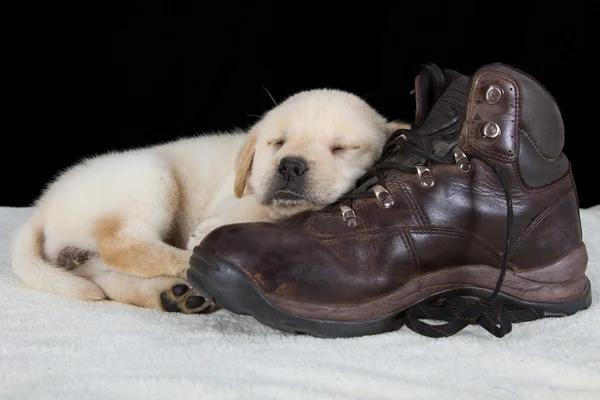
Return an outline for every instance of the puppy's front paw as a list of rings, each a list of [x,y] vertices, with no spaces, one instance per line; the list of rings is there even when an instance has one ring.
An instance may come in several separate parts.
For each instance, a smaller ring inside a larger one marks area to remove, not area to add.
[[[169,290],[162,292],[160,295],[161,304],[163,309],[168,312],[181,312],[187,314],[193,314],[208,313],[214,309],[214,304],[202,296],[193,288],[184,283],[180,283],[175,285]]]

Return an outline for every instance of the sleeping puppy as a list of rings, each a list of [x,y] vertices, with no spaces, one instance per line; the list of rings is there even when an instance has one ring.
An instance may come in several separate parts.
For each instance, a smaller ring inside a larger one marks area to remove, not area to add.
[[[385,141],[396,129],[408,127],[405,123],[389,122],[359,97],[344,91],[321,89],[296,93],[268,112],[246,133],[238,131],[188,138],[156,146],[103,155],[82,161],[59,175],[35,202],[32,214],[17,232],[12,249],[12,266],[15,273],[26,285],[39,290],[86,300],[109,299],[143,307],[188,313],[202,312],[211,306],[184,281],[192,249],[210,231],[224,224],[276,220],[307,210],[321,208],[333,202],[350,189],[354,183],[379,157]]]

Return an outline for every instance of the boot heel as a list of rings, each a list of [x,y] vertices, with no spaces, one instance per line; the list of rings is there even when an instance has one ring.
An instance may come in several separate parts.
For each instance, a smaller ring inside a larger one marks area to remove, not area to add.
[[[502,292],[506,294],[506,300],[510,299],[511,303],[517,302],[524,307],[534,308],[544,312],[546,317],[571,315],[590,306],[592,302],[591,284],[585,273],[587,268],[588,258],[585,244],[581,243],[577,248],[561,259],[545,267],[529,271],[507,273]]]

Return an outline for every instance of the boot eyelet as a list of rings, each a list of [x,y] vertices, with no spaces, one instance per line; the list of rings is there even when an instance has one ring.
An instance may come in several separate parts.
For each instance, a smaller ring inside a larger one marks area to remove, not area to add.
[[[456,167],[459,171],[465,174],[467,174],[472,170],[472,166],[469,160],[466,155],[459,147],[455,147],[453,150],[454,160],[455,158]]]
[[[498,124],[497,124],[493,122],[488,122],[483,125],[482,130],[482,135],[484,139],[492,140],[497,138],[499,137],[501,133],[501,129]]]
[[[498,103],[503,99],[504,93],[503,89],[501,87],[491,84],[493,85],[489,85],[486,91],[485,96],[485,101],[489,104],[493,105]]]
[[[422,165],[416,165],[417,172],[421,185],[425,187],[430,187],[434,186],[435,182],[435,181],[431,172],[428,168]]]
[[[342,217],[345,223],[349,226],[353,227],[358,225],[358,224],[355,212],[350,207],[343,205],[340,208],[340,209],[342,213]]]
[[[385,188],[380,185],[375,185],[372,189],[374,192],[376,196],[377,200],[379,204],[382,208],[387,209],[391,208],[395,203],[393,198],[391,194]]]

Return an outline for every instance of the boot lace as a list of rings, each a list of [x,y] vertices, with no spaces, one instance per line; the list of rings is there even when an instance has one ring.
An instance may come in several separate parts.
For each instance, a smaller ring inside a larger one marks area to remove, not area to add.
[[[386,144],[381,158],[357,183],[356,189],[342,197],[336,205],[340,207],[344,221],[351,226],[357,226],[357,217],[352,208],[354,200],[375,197],[383,208],[390,208],[393,204],[393,198],[385,187],[386,171],[394,170],[409,173],[418,173],[422,186],[431,186],[435,183],[429,168],[436,164],[455,164],[460,172],[469,173],[472,167],[468,159],[477,159],[493,171],[502,184],[506,202],[506,237],[500,272],[495,288],[487,300],[475,300],[466,296],[456,295],[439,298],[434,302],[423,303],[413,306],[406,311],[404,320],[407,327],[419,334],[431,337],[447,337],[455,334],[472,324],[478,324],[493,335],[500,338],[511,332],[513,323],[524,322],[542,318],[543,314],[539,310],[518,308],[503,300],[500,291],[507,271],[511,247],[513,224],[513,211],[511,193],[503,175],[489,160],[476,154],[465,153],[457,146],[443,156],[436,155],[433,150],[435,139],[458,137],[461,127],[461,119],[457,116],[440,129],[426,136],[421,135],[418,130],[398,130],[390,138]],[[419,161],[412,163],[388,161],[390,156],[400,151],[406,152],[403,161],[415,156]],[[428,324],[422,320],[445,321],[441,324]]]

